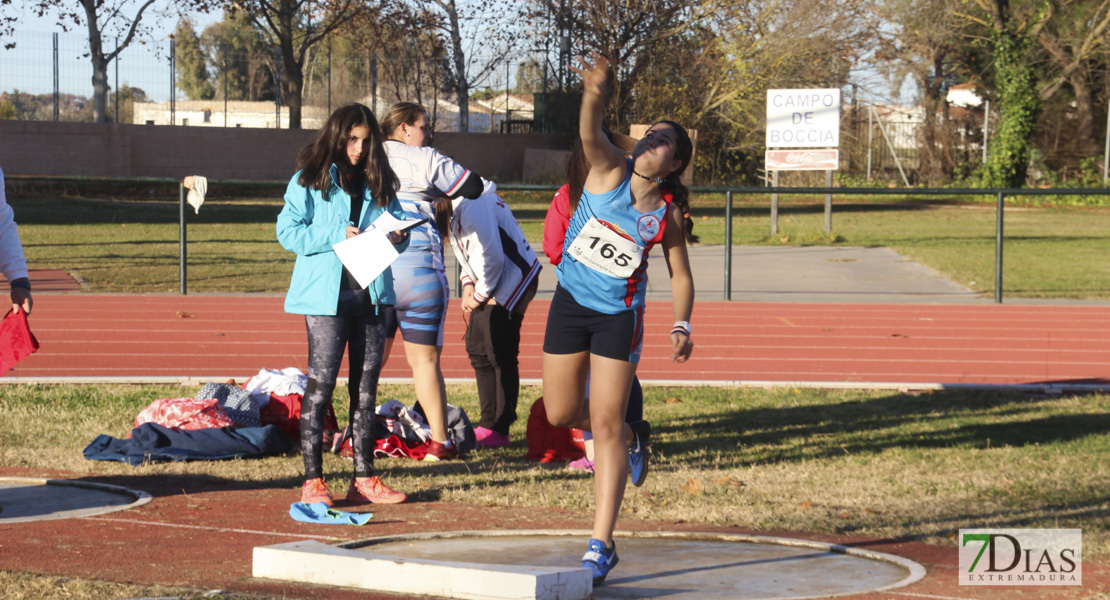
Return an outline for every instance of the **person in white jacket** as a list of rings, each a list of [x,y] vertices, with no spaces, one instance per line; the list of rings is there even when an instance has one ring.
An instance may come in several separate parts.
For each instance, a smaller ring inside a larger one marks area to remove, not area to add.
[[[479,427],[491,431],[479,439],[478,446],[499,447],[509,445],[509,426],[516,420],[519,391],[519,375],[518,360],[521,326],[526,309],[536,292],[541,264],[508,206],[497,194],[495,184],[482,180],[485,186],[482,195],[475,199],[459,198],[439,202],[450,203],[451,211],[437,210],[440,233],[446,237],[462,269],[462,311],[469,316],[465,338],[466,348],[476,376],[481,412]]]
[[[4,177],[0,168],[0,271],[9,282],[11,303],[13,312],[21,308],[25,313],[30,314],[33,302],[26,261],[14,217],[14,213],[6,200]]]

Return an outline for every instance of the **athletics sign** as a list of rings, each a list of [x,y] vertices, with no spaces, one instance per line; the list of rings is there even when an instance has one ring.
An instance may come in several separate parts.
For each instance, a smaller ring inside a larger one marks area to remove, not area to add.
[[[839,89],[795,89],[791,90],[768,90],[766,140],[766,148],[837,148],[839,144],[839,134],[841,93]]]

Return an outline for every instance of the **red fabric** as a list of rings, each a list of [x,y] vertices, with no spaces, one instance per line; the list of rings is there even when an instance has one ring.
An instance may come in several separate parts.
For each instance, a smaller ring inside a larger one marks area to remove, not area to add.
[[[425,442],[411,446],[394,433],[386,437],[375,440],[375,447],[373,451],[375,457],[409,458],[421,461],[426,455],[430,443]],[[341,447],[340,456],[347,458],[353,458],[353,438],[348,438]]]
[[[564,184],[556,193],[545,217],[542,242],[544,252],[553,266],[558,265],[561,259],[566,233],[569,227],[570,214],[569,191],[569,184]]]
[[[9,311],[0,324],[0,377],[24,358],[37,350],[40,346],[37,340],[30,330],[26,314],[21,307],[18,311]]]
[[[260,409],[260,420],[263,425],[276,425],[291,441],[300,442],[300,413],[303,396],[299,394],[294,394],[283,396],[271,394],[269,402]],[[324,429],[334,431],[339,429],[333,405],[329,404],[324,417]]]
[[[234,426],[234,422],[215,398],[203,400],[197,400],[193,398],[169,398],[156,400],[138,414],[135,420],[135,428],[145,423],[154,423],[170,428],[189,430],[230,427]]]
[[[584,457],[584,446],[582,442],[576,442],[574,438],[573,429],[552,426],[547,419],[542,397],[532,405],[527,423],[526,436],[528,443],[528,451],[525,458],[543,463],[562,461],[572,461]]]

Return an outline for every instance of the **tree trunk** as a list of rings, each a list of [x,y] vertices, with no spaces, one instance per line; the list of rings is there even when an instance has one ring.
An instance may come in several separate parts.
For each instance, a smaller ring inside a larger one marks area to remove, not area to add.
[[[455,83],[459,113],[459,131],[464,132],[469,132],[469,87],[466,74],[466,64],[456,5],[454,0],[449,0],[443,7],[447,13],[449,20],[453,59],[455,71]]]
[[[1035,84],[1035,65],[1030,48],[1032,40],[1026,35],[1006,30],[996,29],[991,32],[991,44],[994,50],[996,79],[999,105],[999,122],[993,137],[983,175],[983,182],[986,187],[1019,188],[1025,183],[1032,147],[1032,136],[1040,106]]]
[[[1076,134],[1073,140],[1073,147],[1080,159],[1097,156],[1101,154],[1096,131],[1094,99],[1092,89],[1085,73],[1077,69],[1069,78],[1069,83],[1073,90],[1076,102]]]
[[[82,4],[85,10],[85,18],[88,30],[90,57],[93,69],[92,81],[93,89],[93,121],[97,123],[107,122],[107,99],[109,91],[107,71],[108,65],[103,52],[102,38],[96,11],[97,3],[93,0],[82,0]]]
[[[284,86],[286,89],[286,103],[289,109],[289,129],[301,129],[302,125],[302,94],[304,81],[303,74],[299,64],[294,62],[285,68],[285,77]]]

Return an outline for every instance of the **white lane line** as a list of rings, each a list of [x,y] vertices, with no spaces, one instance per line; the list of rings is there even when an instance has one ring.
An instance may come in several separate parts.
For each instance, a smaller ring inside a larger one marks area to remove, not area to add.
[[[81,520],[112,522],[128,524],[161,526],[174,528],[191,529],[231,533],[238,533],[301,538],[302,539],[322,539],[338,541],[350,540],[352,538],[315,535],[296,534],[279,532],[204,526],[144,521],[127,519],[92,517],[86,517]]]

